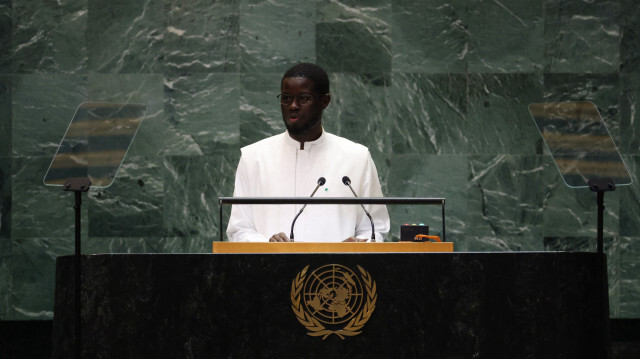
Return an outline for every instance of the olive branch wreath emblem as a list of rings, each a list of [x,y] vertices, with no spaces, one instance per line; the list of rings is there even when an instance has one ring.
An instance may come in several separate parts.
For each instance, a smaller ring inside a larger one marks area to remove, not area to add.
[[[357,266],[362,276],[366,289],[366,302],[363,307],[356,316],[351,319],[345,327],[339,330],[331,330],[322,325],[318,320],[304,310],[301,300],[301,292],[305,282],[307,271],[310,265],[307,265],[296,277],[292,282],[291,293],[292,309],[298,321],[309,331],[307,334],[314,337],[320,337],[324,340],[333,333],[343,340],[348,336],[354,336],[362,333],[361,330],[370,318],[374,310],[377,299],[376,286],[376,282],[372,280],[370,274],[364,270],[361,266]]]

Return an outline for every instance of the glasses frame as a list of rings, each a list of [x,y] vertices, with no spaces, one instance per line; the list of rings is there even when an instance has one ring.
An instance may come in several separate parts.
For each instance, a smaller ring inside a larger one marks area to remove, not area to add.
[[[281,93],[276,96],[280,102],[280,104],[285,106],[289,106],[293,103],[294,99],[298,104],[302,106],[311,104],[315,100],[315,96],[310,94],[303,94],[295,96],[284,93]],[[288,101],[285,101],[282,96],[290,96],[292,100]],[[309,98],[308,100],[304,100],[304,96]]]

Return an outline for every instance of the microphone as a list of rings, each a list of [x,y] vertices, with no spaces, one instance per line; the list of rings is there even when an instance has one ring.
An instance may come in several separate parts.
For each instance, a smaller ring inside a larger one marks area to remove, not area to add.
[[[365,213],[370,220],[372,229],[372,233],[371,237],[372,241],[375,241],[375,235],[374,224],[371,216],[362,204],[360,204]],[[348,176],[343,176],[342,181],[344,185],[348,186],[355,197],[359,197],[357,195],[351,186],[351,181]]]
[[[305,204],[294,218],[294,219],[291,226],[291,230],[289,238],[293,240],[294,238],[294,231],[293,231],[295,223],[297,219],[303,211],[307,205],[308,204]],[[325,184],[326,180],[324,177],[320,177],[317,182],[317,185],[310,197],[313,197],[316,192],[319,188],[321,186]]]

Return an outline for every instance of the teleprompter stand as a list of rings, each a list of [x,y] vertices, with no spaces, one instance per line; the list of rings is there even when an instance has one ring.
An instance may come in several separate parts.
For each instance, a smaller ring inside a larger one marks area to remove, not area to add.
[[[597,253],[603,253],[603,228],[604,200],[604,193],[608,191],[614,191],[616,187],[613,179],[603,178],[605,179],[590,179],[588,182],[589,187],[592,192],[596,192],[597,196]]]
[[[62,186],[64,191],[75,192],[75,220],[74,293],[74,328],[75,338],[74,347],[74,358],[81,358],[82,352],[82,310],[81,222],[82,193],[93,187],[107,187],[112,184],[142,120],[147,108],[146,104],[82,103],[78,107],[61,143],[44,178],[44,184],[54,186]]]
[[[631,185],[631,179],[628,171],[595,105],[590,102],[560,102],[556,103],[535,103],[529,105],[529,110],[549,152],[552,156],[559,172],[566,185],[571,188],[588,188],[597,194],[598,217],[597,248],[597,253],[603,253],[603,228],[604,192],[616,190],[616,186]]]
[[[601,279],[601,293],[598,297],[599,303],[605,310],[601,320],[602,331],[600,335],[608,341],[608,291],[606,257],[604,253],[603,236],[604,192],[616,190],[616,186],[631,185],[631,179],[628,171],[595,105],[589,102],[530,103],[529,110],[540,133],[566,185],[571,188],[588,188],[597,194],[597,253],[603,257],[598,266],[598,272]],[[609,347],[604,352],[596,356],[605,358],[609,356]]]
[[[75,333],[76,339],[75,348],[76,358],[80,358],[81,348],[81,216],[82,192],[86,192],[90,189],[91,181],[86,178],[71,178],[66,181],[63,186],[64,191],[73,191],[75,195],[75,203],[74,207],[75,213],[75,253],[74,257],[75,277],[74,285],[75,327]]]

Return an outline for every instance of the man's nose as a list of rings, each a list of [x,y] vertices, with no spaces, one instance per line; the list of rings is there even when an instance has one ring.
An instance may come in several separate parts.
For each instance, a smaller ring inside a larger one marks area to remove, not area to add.
[[[289,106],[290,110],[292,108],[297,108],[295,109],[299,108],[298,98],[297,97],[293,97],[291,104]]]

